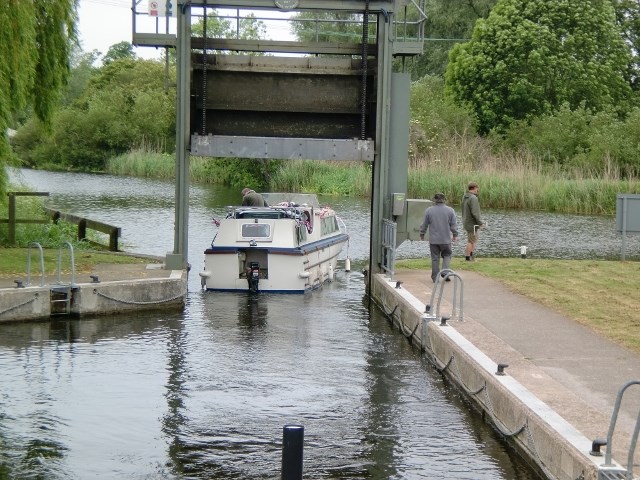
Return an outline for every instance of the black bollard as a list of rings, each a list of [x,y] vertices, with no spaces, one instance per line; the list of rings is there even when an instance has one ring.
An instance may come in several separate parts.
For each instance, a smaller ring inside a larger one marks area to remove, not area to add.
[[[302,480],[303,454],[304,427],[300,425],[286,425],[283,427],[282,460],[282,480]]]

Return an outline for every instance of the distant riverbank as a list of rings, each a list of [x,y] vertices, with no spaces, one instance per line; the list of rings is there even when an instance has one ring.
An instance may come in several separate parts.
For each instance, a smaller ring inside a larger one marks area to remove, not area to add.
[[[409,168],[407,197],[412,198],[431,198],[435,192],[444,192],[451,204],[458,204],[469,181],[476,181],[480,186],[482,207],[504,209],[542,210],[552,212],[582,214],[615,214],[616,197],[617,193],[640,193],[640,181],[635,179],[625,180],[612,175],[606,178],[582,178],[574,173],[573,178],[567,178],[565,173],[549,171],[537,166],[532,166],[522,159],[514,158],[507,164],[488,161],[479,166],[470,162],[459,161],[455,156],[444,156],[437,158],[431,156],[422,160],[414,160]],[[269,174],[264,190],[273,191],[301,191],[332,195],[370,197],[372,167],[369,163],[291,160],[280,161],[274,172]],[[108,173],[153,178],[175,178],[175,160],[173,156],[138,152],[117,157],[110,160],[107,167]],[[219,171],[226,167],[218,164],[229,160],[191,157],[190,162],[191,180],[197,183],[212,183],[233,181],[233,175],[220,176]],[[249,162],[259,160],[243,160]]]

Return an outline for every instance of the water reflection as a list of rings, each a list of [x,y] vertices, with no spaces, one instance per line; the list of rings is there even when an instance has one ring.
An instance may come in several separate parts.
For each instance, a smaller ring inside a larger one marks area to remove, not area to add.
[[[256,330],[266,326],[268,315],[268,301],[264,301],[259,294],[250,294],[246,295],[237,295],[238,301],[237,312],[238,324],[245,329],[248,334],[252,333]]]
[[[2,445],[0,451],[10,479],[28,471],[37,478],[112,478],[129,477],[215,479],[237,478],[252,479],[278,478],[282,424],[295,423],[305,424],[305,476],[318,479],[465,478],[519,478],[534,478],[517,458],[512,458],[482,421],[474,418],[431,368],[423,365],[419,354],[377,311],[369,312],[360,287],[348,276],[338,276],[337,281],[309,295],[252,297],[238,294],[191,293],[186,315],[149,314],[27,324],[0,325],[0,367],[10,389],[4,389],[0,409]],[[38,466],[25,461],[36,454]]]
[[[0,401],[0,478],[42,478],[279,479],[282,426],[291,423],[305,425],[305,479],[398,479],[419,478],[532,479],[537,477],[499,441],[496,434],[471,412],[403,336],[392,329],[384,316],[365,302],[361,272],[339,272],[335,281],[308,295],[258,295],[200,292],[199,277],[192,273],[185,311],[18,324],[0,325],[0,367],[4,381]],[[47,172],[29,172],[24,175],[40,179],[39,190],[50,190],[58,208],[122,226],[127,243],[137,251],[163,255],[173,243],[172,207],[165,207],[174,194],[168,183],[104,176],[53,174],[49,184]],[[236,191],[192,186],[190,217],[190,260],[198,272],[203,252],[212,234],[210,216],[224,214],[225,206],[238,196]],[[364,202],[344,199],[338,207],[352,234],[351,257],[363,259],[368,255],[368,207]],[[127,201],[99,203],[114,190],[132,193]],[[119,218],[112,223],[106,216]]]

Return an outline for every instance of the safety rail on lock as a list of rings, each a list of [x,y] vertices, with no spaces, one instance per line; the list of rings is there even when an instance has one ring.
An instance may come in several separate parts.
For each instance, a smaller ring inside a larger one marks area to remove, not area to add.
[[[61,278],[62,262],[62,252],[65,247],[69,248],[70,268],[71,275],[70,280],[70,285],[75,285],[75,271],[74,250],[71,242],[65,241],[62,247],[60,247],[58,251],[57,272],[57,283],[62,284]]]
[[[458,321],[464,321],[464,316],[463,306],[464,302],[463,297],[464,290],[462,278],[457,273],[450,269],[445,269],[440,271],[433,286],[430,299],[430,304],[426,305],[425,312],[433,319],[441,318],[440,311],[445,283],[448,280],[453,280],[453,285],[452,308],[450,319],[456,318],[457,310],[459,309]],[[434,310],[434,302],[437,296],[436,306]]]
[[[599,480],[621,479],[628,480],[632,480],[635,478],[633,472],[634,456],[640,431],[640,412],[639,410],[628,453],[627,464],[626,471],[612,462],[613,441],[613,437],[623,396],[626,390],[633,385],[640,385],[640,380],[634,380],[626,383],[621,387],[617,395],[606,439],[595,439],[592,444],[592,449],[590,454],[594,456],[602,456],[600,448],[606,446],[605,460],[604,464],[600,467],[598,476]]]
[[[26,284],[28,287],[31,283],[31,247],[37,247],[39,251],[40,265],[40,287],[44,286],[45,269],[44,268],[44,255],[42,247],[39,243],[35,242],[29,244],[27,252],[27,277]]]
[[[382,257],[381,268],[389,277],[392,281],[395,273],[396,240],[397,230],[397,224],[387,219],[383,219],[382,230]]]

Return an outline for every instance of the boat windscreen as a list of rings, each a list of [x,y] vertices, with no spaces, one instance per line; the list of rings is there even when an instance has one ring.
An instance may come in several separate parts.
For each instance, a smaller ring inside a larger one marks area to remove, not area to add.
[[[235,218],[252,219],[278,219],[285,218],[286,216],[285,212],[277,210],[236,210],[235,214]]]
[[[318,209],[320,205],[316,194],[300,193],[288,193],[261,193],[270,206],[276,206],[285,202],[290,204],[292,203],[298,206],[307,205]]]

